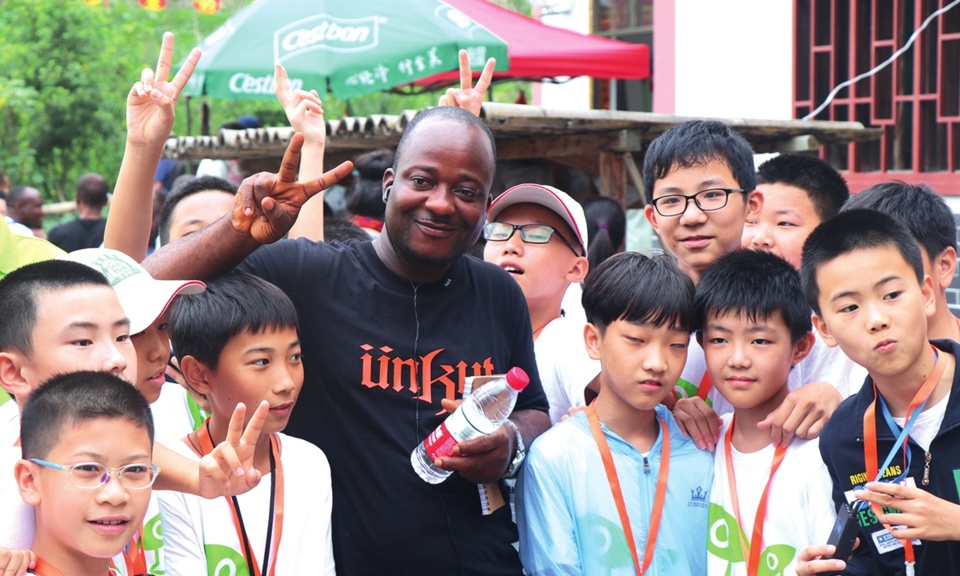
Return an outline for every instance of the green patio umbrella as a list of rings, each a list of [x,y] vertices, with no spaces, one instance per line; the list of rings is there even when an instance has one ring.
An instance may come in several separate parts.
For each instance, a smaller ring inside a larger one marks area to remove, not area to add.
[[[458,69],[458,49],[467,49],[472,69],[480,70],[488,57],[497,58],[496,70],[506,70],[509,66],[505,42],[457,10],[439,0],[258,0],[234,16],[201,43],[204,54],[183,93],[192,96],[208,95],[221,98],[250,99],[273,99],[274,62],[279,62],[286,68],[293,88],[314,89],[322,93],[328,89],[339,97],[346,98],[388,89],[445,71]]]

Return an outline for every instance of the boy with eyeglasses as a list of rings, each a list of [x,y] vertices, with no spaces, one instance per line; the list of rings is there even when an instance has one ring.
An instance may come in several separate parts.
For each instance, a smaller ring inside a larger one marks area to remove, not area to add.
[[[521,184],[507,190],[493,201],[488,211],[483,233],[487,241],[484,251],[484,260],[497,265],[510,274],[520,286],[528,306],[533,331],[534,347],[541,379],[550,407],[549,413],[552,425],[558,422],[571,407],[584,405],[586,386],[594,384],[600,370],[599,363],[588,356],[583,340],[583,325],[566,318],[560,304],[569,284],[581,282],[588,272],[586,220],[581,205],[566,193],[553,187],[536,184]]]
[[[643,174],[646,199],[645,215],[660,237],[665,248],[674,255],[680,268],[697,284],[709,267],[721,257],[739,247],[745,222],[758,220],[763,204],[763,194],[756,190],[756,177],[752,150],[744,138],[722,122],[697,120],[679,124],[668,130],[652,142],[644,158]],[[707,374],[702,348],[692,341],[688,358],[676,390],[678,397],[673,413],[685,434],[689,434],[700,448],[713,451],[719,439],[719,415],[730,413],[732,408],[713,387]],[[769,430],[774,444],[788,444],[795,433],[804,438],[815,437],[842,398],[832,383],[805,381],[790,393],[778,409],[758,426]]]
[[[42,576],[68,575],[103,576],[111,573],[111,558],[120,553],[140,527],[150,498],[151,488],[160,471],[152,462],[154,431],[151,410],[143,395],[120,377],[104,372],[75,372],[54,377],[35,391],[24,409],[21,420],[22,458],[14,468],[19,492],[24,501],[34,507],[36,535],[32,549],[37,556],[36,565],[27,573]]]

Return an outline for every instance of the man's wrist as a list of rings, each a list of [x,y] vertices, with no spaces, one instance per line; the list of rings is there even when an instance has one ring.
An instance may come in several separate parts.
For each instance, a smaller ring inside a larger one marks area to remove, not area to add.
[[[504,424],[511,428],[515,436],[515,445],[512,459],[503,476],[505,478],[511,478],[515,476],[526,455],[526,451],[522,435],[518,426],[512,420],[507,419]]]

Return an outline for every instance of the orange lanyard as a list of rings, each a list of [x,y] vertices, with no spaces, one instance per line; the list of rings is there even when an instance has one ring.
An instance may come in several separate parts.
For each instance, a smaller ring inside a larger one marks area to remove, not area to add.
[[[279,545],[282,533],[283,505],[283,472],[279,439],[276,434],[270,434],[271,453],[271,498],[272,518],[268,527],[265,546],[265,554],[269,553],[263,562],[263,570],[270,576],[274,575]],[[236,497],[225,497],[231,508],[235,529],[246,560],[251,576],[261,576],[262,572],[247,536],[239,506]],[[209,418],[196,432],[198,445],[193,444],[192,438],[188,436],[193,448],[201,457],[211,452],[214,448],[209,428]]]
[[[30,572],[39,576],[64,576],[61,572],[41,558],[37,558],[35,567]]]
[[[698,388],[696,396],[702,400],[706,401],[708,395],[712,387],[712,381],[708,371],[705,371],[700,384]]]
[[[734,467],[732,456],[732,435],[734,427],[735,417],[733,417],[724,438],[725,461],[731,498],[738,526],[739,540],[743,556],[747,561],[747,576],[756,576],[759,571],[760,556],[763,544],[763,528],[770,488],[773,478],[785,455],[786,447],[779,444],[775,450],[767,482],[759,501],[753,525],[753,529],[748,552],[740,515]]]
[[[878,392],[874,382],[874,400],[866,409],[863,420],[864,438],[864,456],[866,477],[870,481],[875,481],[879,473],[879,469],[876,424],[876,406],[878,402]],[[914,411],[928,400],[942,376],[945,369],[945,362],[940,362],[938,357],[931,373],[925,380],[909,404],[905,422],[909,420]],[[916,561],[911,539],[901,539],[904,549],[905,563],[912,564]],[[878,503],[870,503],[871,509],[878,518],[883,511]],[[903,451],[909,450],[906,437],[903,443]],[[888,531],[892,529],[889,524],[882,524]],[[904,475],[909,471],[904,470]]]
[[[64,576],[64,574],[41,558],[37,558],[36,561],[35,567],[27,572],[39,576]],[[108,572],[108,576],[112,573]]]
[[[131,576],[148,574],[148,570],[143,541],[143,529],[142,524],[130,541],[127,546],[123,551],[123,558],[127,570],[126,574]],[[134,556],[129,555],[132,551]]]
[[[539,336],[546,327],[552,322],[557,319],[562,317],[562,313],[553,318],[548,321],[543,325],[539,328],[533,331],[533,340],[536,341]]]
[[[592,403],[587,409],[586,413],[591,430],[598,446],[612,493],[618,512],[626,540],[633,559],[637,574],[642,576],[650,566],[654,555],[655,545],[665,500],[669,470],[670,445],[669,440],[669,433],[665,420],[657,416],[663,436],[660,464],[651,519],[644,554],[642,568],[639,561],[633,535],[618,477],[610,448],[600,426],[600,422]]]

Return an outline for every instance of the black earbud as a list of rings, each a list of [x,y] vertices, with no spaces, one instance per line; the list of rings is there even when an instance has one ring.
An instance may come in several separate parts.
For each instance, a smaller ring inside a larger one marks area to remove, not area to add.
[[[388,199],[390,193],[392,189],[392,186],[388,186],[385,190],[383,194],[383,202],[386,203]]]

